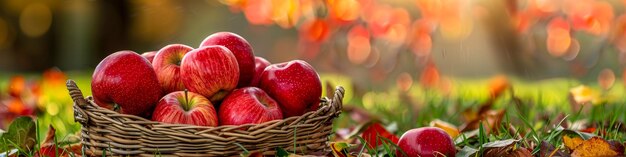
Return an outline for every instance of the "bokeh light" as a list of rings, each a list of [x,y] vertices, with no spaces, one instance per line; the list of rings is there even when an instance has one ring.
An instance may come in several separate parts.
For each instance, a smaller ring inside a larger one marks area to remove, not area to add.
[[[40,3],[31,3],[21,12],[19,20],[20,28],[24,34],[30,37],[36,38],[41,36],[49,30],[52,23],[52,13],[50,9],[47,5]]]
[[[369,57],[371,52],[370,37],[368,30],[364,27],[360,25],[352,28],[351,29],[348,33],[347,40],[348,38],[348,45],[347,54],[348,58],[352,63],[357,64],[361,64],[365,62]]]
[[[564,19],[560,17],[559,17],[552,19],[549,23],[547,27],[547,32],[548,36],[546,41],[547,43],[547,49],[548,51],[552,56],[559,57],[563,56],[567,51],[572,41],[570,34],[570,26],[568,22]]]
[[[403,72],[398,77],[396,81],[397,86],[400,90],[404,92],[409,91],[413,83],[413,79],[411,75],[409,73]]]
[[[611,88],[615,82],[615,75],[611,69],[605,68],[599,74],[597,79],[598,81],[598,83],[602,89],[607,90]]]
[[[271,25],[272,23],[272,5],[271,0],[252,0],[247,2],[244,9],[244,13],[247,20],[250,24],[259,25]]]
[[[272,20],[274,20],[276,24],[283,28],[290,28],[294,26],[298,21],[300,17],[300,3],[299,1],[295,1],[273,0],[272,3],[273,4],[272,9]]]

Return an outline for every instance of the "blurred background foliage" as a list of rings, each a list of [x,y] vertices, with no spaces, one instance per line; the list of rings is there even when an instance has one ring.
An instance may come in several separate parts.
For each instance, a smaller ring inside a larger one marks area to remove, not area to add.
[[[393,111],[404,105],[425,105],[434,98],[464,101],[441,103],[458,105],[456,111],[489,99],[490,81],[502,77],[515,86],[513,90],[518,96],[535,101],[553,111],[572,111],[568,97],[581,84],[589,85],[581,88],[583,95],[594,97],[585,100],[623,102],[624,86],[619,78],[626,79],[626,21],[624,0],[465,0],[222,0],[218,1],[166,0],[0,0],[0,115],[0,128],[4,128],[9,120],[18,115],[35,115],[39,117],[39,126],[55,125],[58,136],[74,132],[80,127],[73,123],[71,101],[64,87],[64,81],[69,78],[77,80],[81,89],[89,96],[90,74],[101,59],[119,50],[132,50],[139,53],[158,50],[168,44],[179,43],[195,47],[208,35],[220,31],[234,32],[246,38],[254,48],[255,55],[264,57],[273,63],[302,58],[316,67],[325,83],[347,86],[346,104],[352,104],[374,111]],[[418,114],[405,109],[400,115]],[[442,114],[454,114],[459,112],[449,111]],[[403,99],[407,94],[413,99]]]

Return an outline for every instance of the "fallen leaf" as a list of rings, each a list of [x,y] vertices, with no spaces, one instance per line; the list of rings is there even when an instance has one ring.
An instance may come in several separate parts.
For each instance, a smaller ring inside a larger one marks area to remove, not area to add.
[[[363,131],[361,135],[363,138],[367,143],[367,144],[370,148],[374,148],[379,146],[383,143],[383,139],[380,138],[385,138],[390,140],[395,144],[397,144],[399,139],[396,135],[391,133],[386,129],[379,123],[375,122],[372,122],[372,123],[364,125],[365,129]]]
[[[510,139],[506,139],[508,140],[503,140],[495,141],[483,144],[483,147],[488,148],[494,148],[510,146],[510,145],[515,143],[516,142],[520,140]]]
[[[502,121],[502,117],[503,119],[505,111],[506,110],[503,109],[499,110],[489,110],[485,112],[486,113],[480,115],[480,118],[474,120],[466,123],[461,126],[461,132],[478,129],[480,123],[483,122],[483,126],[486,134],[494,133],[498,133],[500,128],[500,124]]]
[[[583,132],[579,131],[577,131],[570,129],[566,129],[562,127],[558,127],[554,130],[556,131],[560,131],[563,133],[561,134],[572,135],[576,135],[584,140],[587,140],[593,138],[591,137],[596,137],[597,135],[590,133]]]
[[[612,150],[611,147],[608,142],[603,139],[599,137],[594,137],[590,139],[585,141],[574,149],[573,153],[571,155],[574,157],[589,157],[608,156],[615,156],[619,154],[616,151]]]
[[[573,150],[584,142],[584,140],[580,137],[569,137],[568,135],[564,135],[563,137],[562,135],[563,142],[566,147],[571,150]]]
[[[588,103],[594,104],[598,104],[598,103],[600,100],[600,93],[594,90],[589,87],[584,85],[581,85],[570,89],[570,93],[573,99],[573,103],[580,104],[590,104]]]
[[[619,154],[617,155],[622,155],[623,157],[625,149],[625,148],[624,144],[623,144],[616,140],[609,140],[608,142],[610,145],[612,150],[616,151]]]
[[[460,133],[459,129],[455,126],[447,122],[437,119],[434,120],[430,122],[430,126],[440,128],[446,132],[446,133],[452,137],[452,139],[455,139]]]
[[[525,148],[523,148],[518,145],[517,144],[518,140],[513,139],[509,139],[507,140],[503,140],[495,141],[483,144],[483,148],[485,148],[483,156],[503,156],[522,157],[530,157],[532,156],[530,152]]]
[[[510,84],[506,76],[504,75],[498,75],[494,77],[489,81],[489,85],[488,87],[490,95],[492,98],[496,98],[498,97],[505,91],[510,88]]]
[[[478,150],[468,146],[464,146],[466,147],[462,147],[464,148],[462,149],[457,153],[456,153],[455,157],[473,157],[474,155],[474,154],[478,152]]]
[[[36,127],[35,123],[31,117],[23,116],[24,117],[19,117],[13,120],[8,129],[6,133],[5,132],[1,138],[0,136],[0,142],[3,141],[15,143],[15,145],[11,144],[8,144],[8,147],[0,147],[0,152],[2,152],[16,148],[14,146],[20,147],[17,149],[26,150],[32,150],[36,143],[36,137],[35,139],[36,131]]]
[[[330,144],[332,150],[332,154],[336,157],[354,157],[348,152],[348,148],[352,147],[350,145],[350,144],[345,143],[341,142],[337,143],[338,142],[334,142]]]

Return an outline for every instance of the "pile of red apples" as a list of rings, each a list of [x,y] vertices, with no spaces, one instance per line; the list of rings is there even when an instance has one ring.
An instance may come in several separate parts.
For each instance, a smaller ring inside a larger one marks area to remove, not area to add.
[[[245,39],[238,35],[230,32],[218,32],[209,36],[196,48],[180,44],[167,45],[156,52],[148,52],[141,55],[131,51],[119,51],[108,56],[99,63],[93,73],[91,87],[94,100],[99,106],[125,114],[134,115],[165,123],[205,126],[256,124],[301,115],[307,112],[316,110],[319,106],[322,89],[320,79],[314,68],[306,62],[301,60],[294,60],[282,63],[272,64],[265,59],[254,55],[252,47]]]

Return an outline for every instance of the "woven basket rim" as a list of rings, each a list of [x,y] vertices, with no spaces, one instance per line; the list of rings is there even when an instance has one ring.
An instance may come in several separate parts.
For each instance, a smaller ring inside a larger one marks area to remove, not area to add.
[[[166,123],[155,121],[150,120],[139,116],[127,114],[123,114],[100,106],[94,101],[93,96],[84,97],[81,91],[77,85],[72,79],[68,79],[66,83],[67,88],[73,101],[74,101],[74,105],[82,109],[86,109],[87,106],[92,107],[99,110],[107,110],[114,113],[113,114],[117,116],[133,118],[138,120],[145,124],[168,126],[186,128],[193,128],[203,130],[221,130],[225,129],[230,130],[267,125],[265,124],[277,123],[277,121],[290,121],[294,119],[305,118],[304,114],[305,115],[312,113],[315,115],[326,114],[330,113],[321,113],[330,110],[334,110],[334,112],[341,112],[343,104],[342,101],[345,91],[342,86],[337,86],[334,94],[332,98],[326,97],[322,97],[320,100],[320,107],[316,110],[307,112],[300,116],[295,116],[269,121],[263,123],[255,124],[231,125],[205,126],[201,126],[189,124],[176,124]],[[76,112],[74,118],[77,118]],[[330,103],[335,102],[337,103]]]

